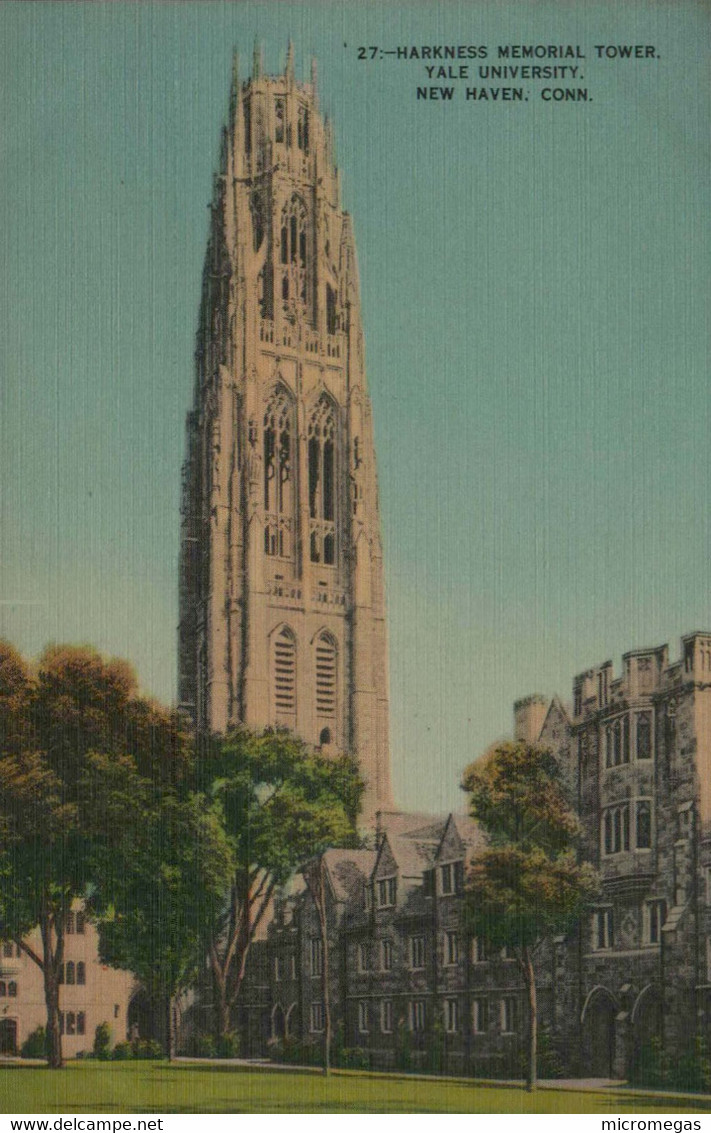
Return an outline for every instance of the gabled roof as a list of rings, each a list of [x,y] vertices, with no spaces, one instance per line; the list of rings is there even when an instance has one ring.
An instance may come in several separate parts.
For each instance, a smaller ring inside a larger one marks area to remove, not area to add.
[[[372,874],[373,878],[393,876],[398,870],[398,863],[393,853],[388,836],[384,835],[377,852],[376,861]]]
[[[398,811],[381,811],[376,814],[377,831],[378,835],[387,834],[395,836],[430,827],[441,826],[443,819],[439,816],[434,816],[430,814]]]
[[[571,721],[565,707],[556,694],[551,701],[543,723],[539,737],[539,742],[543,742],[543,738],[548,729],[554,725],[556,719],[566,728],[570,727]]]
[[[375,851],[363,850],[331,849],[324,854],[324,860],[335,899],[342,902],[347,902],[355,898],[361,899],[364,885],[369,881],[375,866],[376,856]]]
[[[436,856],[436,861],[447,861],[468,860],[485,846],[485,837],[477,823],[469,816],[451,813],[448,817]]]

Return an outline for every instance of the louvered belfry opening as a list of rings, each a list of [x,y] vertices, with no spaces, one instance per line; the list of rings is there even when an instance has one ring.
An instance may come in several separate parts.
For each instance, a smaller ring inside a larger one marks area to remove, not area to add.
[[[330,634],[323,633],[318,637],[316,644],[316,707],[318,716],[333,717],[336,713],[337,695],[337,653],[335,641]]]
[[[285,626],[274,639],[273,674],[274,702],[277,715],[296,715],[296,643],[293,633]]]

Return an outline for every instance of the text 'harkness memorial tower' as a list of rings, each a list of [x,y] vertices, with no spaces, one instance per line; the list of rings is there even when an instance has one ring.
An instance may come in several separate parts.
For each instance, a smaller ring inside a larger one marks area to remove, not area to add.
[[[351,219],[342,209],[331,127],[318,111],[315,66],[309,83],[296,82],[291,47],[284,75],[263,76],[260,51],[255,52],[251,79],[241,84],[235,71],[212,204],[197,340],[194,405],[187,419],[187,457],[184,469],[180,584],[179,699],[199,726],[219,733],[240,722],[253,729],[283,725],[326,752],[355,752],[366,782],[365,816],[392,805],[389,756],[388,675],[382,550],[371,410],[365,374],[357,265]]]

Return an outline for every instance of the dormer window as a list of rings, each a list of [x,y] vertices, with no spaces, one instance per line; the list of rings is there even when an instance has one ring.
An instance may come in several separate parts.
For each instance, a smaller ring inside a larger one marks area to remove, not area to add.
[[[396,877],[385,878],[377,882],[377,902],[379,908],[394,906],[396,901]]]

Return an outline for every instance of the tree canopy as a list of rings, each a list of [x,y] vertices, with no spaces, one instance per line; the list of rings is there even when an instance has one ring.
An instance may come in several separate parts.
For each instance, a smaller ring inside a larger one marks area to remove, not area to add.
[[[154,785],[165,784],[185,790],[190,774],[190,741],[178,716],[138,696],[135,674],[123,660],[107,659],[88,647],[54,646],[46,649],[35,666],[28,665],[14,648],[3,641],[0,645],[0,821],[5,843],[0,876],[0,938],[14,938],[43,972],[50,1066],[63,1064],[59,1031],[59,981],[64,952],[64,928],[73,900],[85,896],[91,881],[95,848],[119,833],[116,827],[99,822],[96,791],[88,789],[98,756],[106,761],[104,770],[123,761]],[[24,937],[35,926],[40,927],[41,949],[37,952]]]
[[[230,1027],[230,1010],[239,993],[252,940],[270,905],[272,896],[319,847],[356,843],[356,822],[363,790],[356,762],[352,757],[327,758],[312,750],[301,740],[285,730],[267,730],[261,736],[240,728],[227,735],[201,769],[212,797],[221,804],[226,829],[234,846],[236,867],[221,916],[215,921],[209,943],[210,964],[215,988],[217,1033],[224,1034]]]
[[[569,932],[600,885],[593,867],[579,862],[576,849],[580,825],[566,798],[560,769],[554,755],[545,748],[521,742],[503,742],[490,749],[483,758],[466,769],[461,787],[469,794],[471,813],[487,834],[488,845],[471,864],[466,881],[467,900],[466,915],[469,929],[496,949],[506,946],[516,951],[528,995],[529,1025],[528,1085],[532,1089],[536,1083],[537,1041],[537,1016],[534,950],[548,937]]]

